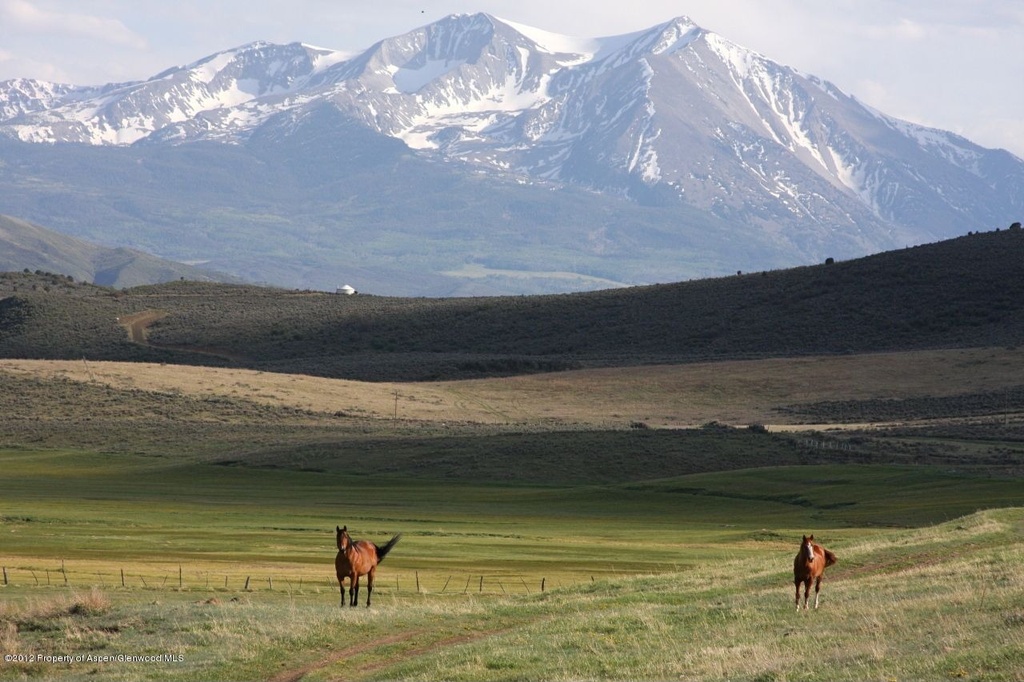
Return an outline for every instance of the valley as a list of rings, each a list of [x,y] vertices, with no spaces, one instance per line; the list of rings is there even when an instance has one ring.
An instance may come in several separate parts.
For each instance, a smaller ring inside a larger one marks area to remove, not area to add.
[[[1,679],[124,680],[250,679],[323,681],[383,679],[826,680],[966,678],[1009,682],[1024,665],[1019,643],[1024,611],[1024,366],[1019,232],[1004,231],[828,265],[694,282],[565,296],[407,299],[191,282],[114,290],[47,274],[5,273],[0,277],[0,619]],[[404,537],[379,568],[372,609],[342,607],[334,573],[335,525],[347,525],[356,539]],[[827,572],[819,610],[798,611],[793,606],[792,562],[800,536],[808,532],[840,558]],[[808,671],[803,660],[809,646],[822,666]]]
[[[784,65],[680,17],[621,36],[573,39],[480,13],[451,15],[353,54],[299,42],[238,44],[137,81],[84,86],[15,78],[0,86],[0,680],[120,681],[629,680],[787,681],[954,680],[1020,682],[1024,656],[1024,160],[953,133],[894,118],[824,79]],[[335,572],[336,526],[375,544],[403,535],[378,569],[372,607],[347,608]],[[839,558],[826,572],[819,609],[795,607],[792,563],[801,537],[810,534]],[[64,14],[68,31],[117,42],[118,28],[26,4],[6,16],[47,23]]]

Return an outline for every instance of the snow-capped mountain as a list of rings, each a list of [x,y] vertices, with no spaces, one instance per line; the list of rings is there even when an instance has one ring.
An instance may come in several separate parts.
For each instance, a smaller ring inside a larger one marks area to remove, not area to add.
[[[426,161],[446,161],[446,168],[481,173],[498,182],[580,189],[649,206],[696,208],[778,252],[790,254],[791,263],[816,261],[825,255],[857,255],[1007,224],[1024,212],[1024,162],[1005,151],[984,149],[957,135],[904,122],[867,107],[829,83],[771,61],[681,17],[638,33],[589,40],[562,36],[484,14],[451,16],[351,55],[301,44],[254,43],[163,72],[146,81],[86,88],[19,79],[0,83],[0,136],[31,143],[74,143],[142,148],[203,142],[250,148],[270,141],[283,146],[313,136],[345,146],[347,140],[400,141],[405,152]]]

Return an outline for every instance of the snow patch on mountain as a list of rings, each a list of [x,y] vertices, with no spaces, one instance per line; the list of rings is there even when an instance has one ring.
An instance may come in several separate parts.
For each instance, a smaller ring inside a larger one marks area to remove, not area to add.
[[[576,66],[584,63],[599,61],[635,41],[637,37],[644,35],[645,31],[606,37],[584,38],[555,33],[505,19],[495,17],[495,20],[508,26],[532,42],[540,51],[557,57],[558,65],[567,67]]]
[[[404,66],[400,67],[392,65],[387,68],[399,92],[406,94],[415,93],[429,83],[462,66],[465,62],[461,60],[429,60],[423,64],[415,67]]]
[[[312,74],[318,74],[323,73],[338,64],[346,62],[357,56],[357,53],[343,51],[333,50],[302,43],[301,46],[311,52],[312,56]]]

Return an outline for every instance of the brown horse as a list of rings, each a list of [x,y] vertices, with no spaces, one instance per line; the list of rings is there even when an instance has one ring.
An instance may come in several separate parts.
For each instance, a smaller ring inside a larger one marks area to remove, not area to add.
[[[800,610],[800,584],[804,584],[804,609],[807,610],[811,582],[815,582],[815,598],[814,609],[818,608],[818,599],[822,580],[825,568],[837,563],[837,556],[832,552],[815,543],[813,534],[809,536],[803,535],[801,547],[794,560],[794,576],[796,609]]]
[[[337,577],[341,593],[341,606],[345,606],[345,597],[344,578],[349,577],[349,586],[350,606],[355,607],[357,604],[359,588],[359,578],[363,575],[367,575],[367,592],[366,607],[370,606],[377,565],[384,559],[401,537],[401,533],[396,535],[382,547],[368,541],[353,541],[349,535],[346,527],[336,527],[338,553],[335,562]]]

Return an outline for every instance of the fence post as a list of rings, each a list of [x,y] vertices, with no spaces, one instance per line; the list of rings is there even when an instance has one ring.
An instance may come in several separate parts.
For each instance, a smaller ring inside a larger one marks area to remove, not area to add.
[[[479,584],[479,592],[482,593],[482,588],[483,584],[484,576],[481,575],[480,577]]]
[[[249,591],[250,577],[251,576],[247,576],[244,587],[244,591]]]
[[[121,584],[122,588],[126,587],[125,583],[125,579],[124,568],[120,569]]]
[[[444,593],[452,577],[451,574],[446,581],[446,582],[443,587],[441,592]]]
[[[3,566],[3,582],[5,586],[8,585],[8,579],[7,568]]]
[[[416,591],[418,595],[421,592],[420,587],[420,583],[418,573],[418,569],[415,573]]]
[[[182,568],[181,564],[179,564],[179,589],[183,589],[183,579]]]
[[[540,588],[541,592],[544,592],[545,590],[545,586],[546,578],[542,578],[541,586]]]

